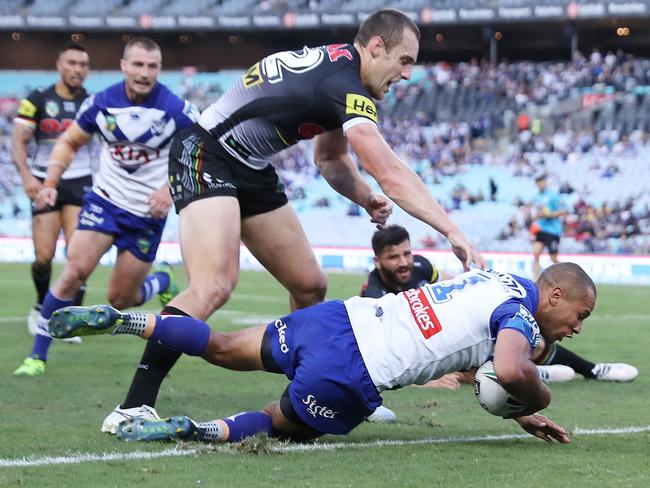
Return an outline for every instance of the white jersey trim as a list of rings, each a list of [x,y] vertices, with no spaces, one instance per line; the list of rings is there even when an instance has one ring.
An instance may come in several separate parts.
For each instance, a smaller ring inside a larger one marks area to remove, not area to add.
[[[13,119],[15,124],[16,123],[32,128],[33,130],[37,127],[35,122],[24,119],[17,117]]]
[[[345,133],[351,128],[357,125],[365,123],[371,124],[376,127],[377,125],[376,123],[369,119],[364,117],[356,117],[354,118],[349,120],[345,122],[342,126],[343,132]]]

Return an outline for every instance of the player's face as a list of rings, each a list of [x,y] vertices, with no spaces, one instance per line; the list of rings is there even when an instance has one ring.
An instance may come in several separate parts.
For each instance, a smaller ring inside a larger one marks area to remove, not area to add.
[[[89,67],[89,58],[88,53],[74,49],[69,49],[61,53],[57,61],[56,66],[62,81],[71,91],[76,91],[81,87],[88,73]]]
[[[381,100],[389,90],[391,85],[405,79],[407,80],[411,78],[412,69],[417,57],[419,46],[419,42],[414,32],[409,29],[405,28],[403,34],[401,42],[389,51],[386,50],[382,40],[374,52],[375,56],[372,60],[373,64],[368,73],[368,78],[364,84],[374,98]]]
[[[125,58],[122,59],[120,65],[125,78],[125,85],[128,98],[132,101],[140,101],[147,97],[155,87],[159,73],[160,73],[162,60],[160,51],[156,49],[149,51],[136,44],[131,47],[126,53]]]
[[[548,318],[540,324],[542,334],[546,340],[550,342],[559,341],[566,337],[570,338],[575,334],[579,334],[582,328],[582,324],[585,319],[589,317],[595,305],[595,298],[592,293],[584,293],[572,299],[565,295],[561,297],[554,302],[551,295],[551,301],[554,305],[548,314]]]
[[[384,248],[383,252],[379,256],[375,257],[375,264],[383,281],[392,288],[400,288],[407,283],[411,279],[413,268],[413,258],[410,241],[406,240],[397,245],[390,245]]]

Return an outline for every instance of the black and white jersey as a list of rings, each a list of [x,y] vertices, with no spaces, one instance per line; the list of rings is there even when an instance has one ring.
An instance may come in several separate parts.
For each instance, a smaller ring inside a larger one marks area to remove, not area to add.
[[[74,99],[70,100],[60,97],[56,92],[54,84],[44,89],[35,90],[22,100],[15,118],[14,122],[26,125],[33,129],[35,146],[31,152],[30,163],[31,173],[40,178],[46,178],[48,160],[57,139],[75,119],[77,111],[88,95],[85,89],[81,90]],[[62,175],[62,179],[70,179],[83,177],[91,174],[91,151],[90,146],[85,146],[78,151],[72,163]]]
[[[200,125],[213,135],[231,156],[254,169],[262,169],[269,165],[274,154],[304,139],[310,139],[321,133],[341,128],[345,131],[359,123],[377,123],[377,110],[369,92],[362,86],[360,76],[360,58],[355,46],[347,44],[336,44],[311,48],[307,46],[298,51],[286,51],[273,54],[263,59],[247,70],[239,80],[214,103],[204,110],[199,121]]]
[[[439,272],[435,266],[427,259],[420,255],[413,255],[413,269],[411,279],[400,289],[392,289],[382,281],[381,276],[376,268],[369,274],[367,283],[362,289],[361,296],[366,297],[379,298],[389,293],[394,293],[424,286],[425,284],[438,282],[439,276]]]

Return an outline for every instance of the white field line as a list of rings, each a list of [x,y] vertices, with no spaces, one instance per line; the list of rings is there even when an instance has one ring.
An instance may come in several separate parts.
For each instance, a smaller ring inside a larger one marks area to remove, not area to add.
[[[41,457],[29,456],[18,459],[0,459],[0,468],[79,464],[93,462],[125,461],[171,457],[184,457],[216,452],[228,454],[235,454],[239,452],[226,445],[207,445],[202,448],[185,448],[178,446],[160,451],[145,451],[139,450],[125,453],[117,452],[97,454],[89,453],[81,453],[67,456],[47,457]],[[508,441],[512,440],[527,439],[533,440],[532,436],[525,434],[504,434],[500,435],[472,436],[457,436],[442,438],[429,438],[410,440],[380,440],[368,442],[342,442],[303,444],[281,444],[268,446],[270,451],[280,453],[324,451],[332,451],[346,449],[359,449],[436,444],[488,442]],[[609,435],[627,435],[643,433],[650,433],[650,425],[615,428],[591,429],[574,428],[572,432],[573,437]]]

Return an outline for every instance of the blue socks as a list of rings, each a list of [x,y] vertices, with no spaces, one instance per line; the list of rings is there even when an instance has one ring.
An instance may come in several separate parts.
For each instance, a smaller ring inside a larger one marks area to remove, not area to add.
[[[194,356],[201,356],[207,347],[211,331],[209,327],[206,323],[188,316],[163,315],[161,316],[156,316],[156,326],[149,340],[156,341],[170,348],[183,353]]]
[[[140,303],[136,305],[141,305],[151,299],[155,295],[167,291],[170,285],[170,281],[169,274],[164,272],[156,272],[147,276],[140,288],[142,298]]]
[[[264,432],[271,438],[273,434],[273,430],[271,418],[268,414],[260,411],[254,412],[243,412],[224,419],[229,428],[229,434],[227,442],[237,442],[247,437],[253,436],[258,433]]]
[[[52,339],[48,330],[48,322],[53,312],[59,309],[73,304],[74,299],[61,300],[54,296],[49,290],[43,302],[41,310],[41,316],[39,320],[38,329],[34,339],[33,348],[30,357],[46,361],[48,352]]]

